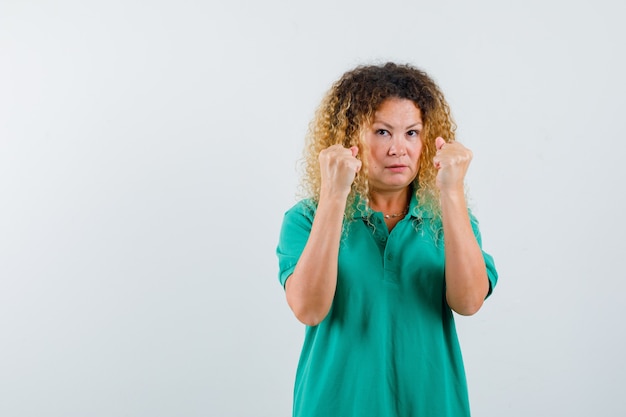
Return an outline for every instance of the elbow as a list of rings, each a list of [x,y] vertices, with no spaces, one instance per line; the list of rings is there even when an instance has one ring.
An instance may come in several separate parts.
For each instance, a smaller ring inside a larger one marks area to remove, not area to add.
[[[310,327],[316,326],[322,322],[324,318],[313,314],[305,314],[301,313],[299,314],[294,312],[295,317],[302,323],[306,325],[307,326],[312,326]]]
[[[316,326],[324,320],[328,313],[328,309],[305,307],[298,307],[290,305],[292,311],[297,319],[302,323],[308,326]]]
[[[446,301],[451,309],[460,315],[467,316],[471,316],[475,314],[481,309],[486,298],[490,287],[489,281],[485,273],[475,279],[474,284],[463,286],[447,287],[446,294]]]
[[[464,316],[471,316],[477,313],[481,308],[484,302],[484,298],[474,298],[454,299],[449,296],[448,295],[447,300],[448,304],[451,309],[458,314]]]
[[[294,287],[291,283],[291,277],[286,283],[286,295],[287,303],[297,319],[302,323],[308,326],[316,326],[322,322],[328,314],[332,305],[334,293],[324,292],[304,291],[298,287]]]
[[[475,303],[473,304],[469,304],[458,307],[450,307],[458,314],[464,316],[471,316],[475,314],[479,311],[482,306],[482,303]]]
[[[311,305],[307,303],[297,302],[287,299],[288,303],[295,317],[302,323],[308,326],[316,326],[322,322],[326,317],[331,307],[319,304]]]

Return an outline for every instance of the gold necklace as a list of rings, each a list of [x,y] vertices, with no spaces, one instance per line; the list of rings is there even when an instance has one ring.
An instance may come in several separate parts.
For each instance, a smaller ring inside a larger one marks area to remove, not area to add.
[[[385,214],[383,212],[383,217],[386,219],[391,219],[403,216],[407,214],[408,210],[408,208],[404,208],[406,209],[399,213]]]

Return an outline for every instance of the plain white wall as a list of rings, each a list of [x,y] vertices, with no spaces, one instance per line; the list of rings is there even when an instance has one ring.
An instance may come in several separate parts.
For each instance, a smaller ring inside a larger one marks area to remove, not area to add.
[[[283,212],[295,202],[298,160],[306,127],[322,95],[336,78],[357,64],[390,60],[413,63],[429,72],[445,91],[459,125],[458,138],[476,153],[468,179],[474,209],[481,222],[485,248],[494,255],[500,272],[500,285],[478,316],[457,319],[467,369],[473,413],[477,416],[624,416],[626,376],[624,327],[619,308],[624,295],[624,134],[620,127],[626,103],[624,44],[626,8],[624,1],[375,1],[233,1],[229,2],[112,0],[105,2],[4,0],[0,5],[0,416],[290,416],[293,377],[304,331],[284,303],[274,252]]]

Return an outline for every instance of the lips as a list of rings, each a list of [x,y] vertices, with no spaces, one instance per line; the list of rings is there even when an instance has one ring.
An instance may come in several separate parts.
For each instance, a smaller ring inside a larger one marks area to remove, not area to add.
[[[395,164],[394,164],[392,165],[387,166],[387,169],[393,172],[402,172],[409,167],[407,165]]]

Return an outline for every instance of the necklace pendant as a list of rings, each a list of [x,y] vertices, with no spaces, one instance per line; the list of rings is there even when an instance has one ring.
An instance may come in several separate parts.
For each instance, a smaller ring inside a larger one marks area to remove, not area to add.
[[[406,215],[408,212],[408,206],[406,209],[399,213],[395,213],[387,214],[382,213],[385,220],[386,219],[392,219]]]
[[[405,212],[403,213],[385,214],[383,215],[385,219],[391,219],[405,215],[406,214]]]

